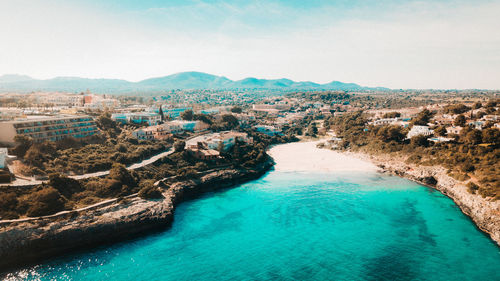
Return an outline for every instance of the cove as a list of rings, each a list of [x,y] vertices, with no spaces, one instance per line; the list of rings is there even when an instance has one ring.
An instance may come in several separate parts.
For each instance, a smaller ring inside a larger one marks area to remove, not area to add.
[[[401,178],[376,173],[346,172],[339,173],[289,172],[274,170],[261,178],[233,188],[214,193],[180,204],[176,210],[174,223],[170,229],[135,240],[68,255],[10,273],[7,279],[40,280],[500,280],[500,249],[468,219],[450,199],[436,191]]]

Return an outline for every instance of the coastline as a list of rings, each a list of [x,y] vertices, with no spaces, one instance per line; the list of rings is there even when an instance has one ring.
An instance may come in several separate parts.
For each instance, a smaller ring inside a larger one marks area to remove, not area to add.
[[[420,166],[406,163],[406,159],[402,157],[395,157],[387,155],[374,155],[358,152],[345,152],[345,154],[365,161],[369,161],[378,166],[384,172],[410,180],[434,189],[453,200],[463,213],[470,218],[477,228],[486,234],[500,247],[500,200],[494,201],[476,194],[471,194],[463,183],[456,180],[448,175],[446,169],[440,166]]]
[[[343,171],[374,172],[374,166],[376,171],[390,174],[410,180],[437,190],[454,201],[463,213],[468,216],[479,229],[486,234],[500,247],[500,200],[496,201],[489,200],[478,195],[469,193],[466,186],[460,182],[447,175],[446,169],[440,166],[419,166],[406,163],[406,158],[401,157],[394,157],[394,155],[372,155],[367,153],[347,151],[341,152],[317,148],[316,144],[321,142],[321,140],[296,143],[295,147],[287,151],[284,146],[276,149],[274,156],[283,157],[282,154],[292,151],[298,151],[298,155],[306,155],[317,162],[308,168],[302,163],[298,163],[279,166],[279,160],[276,169],[300,171],[302,170]],[[323,153],[323,158],[317,155]],[[273,155],[272,149],[269,155]],[[305,164],[311,162],[309,159]],[[280,160],[286,159],[286,155],[285,157]],[[318,167],[320,165],[325,167]]]
[[[74,211],[55,216],[27,221],[7,223],[0,225],[0,276],[7,270],[25,266],[73,251],[92,248],[100,245],[114,243],[136,237],[157,230],[165,229],[171,226],[177,204],[199,196],[203,193],[223,189],[251,180],[258,178],[268,171],[275,163],[269,156],[266,161],[251,169],[228,169],[209,173],[197,179],[181,181],[170,184],[168,189],[163,189],[163,199],[151,200],[142,199],[137,196],[128,199],[124,202],[117,202],[94,209],[78,212]]]
[[[470,194],[464,185],[446,175],[446,170],[440,167],[417,167],[405,163],[404,159],[394,158],[387,155],[376,156],[354,152],[340,152],[317,148],[317,142],[299,142],[273,146],[267,151],[270,156],[267,161],[251,170],[237,169],[228,169],[209,173],[196,180],[189,180],[172,183],[159,183],[162,187],[169,186],[163,193],[164,199],[154,200],[145,200],[135,196],[127,199],[126,202],[107,204],[95,209],[78,212],[70,212],[54,217],[0,225],[0,274],[6,270],[31,264],[72,251],[92,248],[100,245],[123,241],[155,231],[168,228],[172,222],[177,204],[199,196],[203,193],[227,188],[260,177],[274,166],[277,171],[309,172],[314,171],[327,172],[342,171],[369,172],[387,172],[419,183],[434,188],[450,198],[459,206],[463,213],[470,217],[477,227],[490,236],[500,246],[500,202],[489,201],[478,195]]]
[[[274,146],[267,152],[276,162],[274,169],[278,171],[291,172],[378,172],[380,168],[365,159],[353,157],[336,151],[316,148],[316,144],[320,141],[306,141],[304,142],[296,142],[283,145]]]

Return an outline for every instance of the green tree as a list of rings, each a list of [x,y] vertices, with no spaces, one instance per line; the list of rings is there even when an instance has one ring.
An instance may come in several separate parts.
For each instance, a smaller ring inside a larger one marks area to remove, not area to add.
[[[237,118],[234,115],[230,114],[223,114],[222,117],[223,126],[227,129],[233,129],[237,127],[239,123]]]
[[[466,119],[464,115],[461,114],[457,116],[454,121],[454,125],[456,126],[460,126],[462,127],[466,125]]]
[[[211,125],[213,123],[212,119],[208,116],[204,114],[195,114],[193,117],[194,120],[198,120],[203,122],[209,125]]]
[[[163,197],[162,193],[158,187],[154,185],[154,181],[152,180],[143,180],[140,185],[140,189],[138,194],[140,198],[147,199],[159,199],[163,198]]]
[[[181,117],[183,120],[187,120],[189,121],[193,120],[194,114],[192,110],[187,110],[181,113]]]
[[[105,113],[101,115],[96,119],[96,123],[100,129],[105,130],[113,129],[116,128],[117,125],[115,121],[111,119],[111,115],[109,113]]]
[[[318,131],[318,129],[315,122],[312,122],[309,126],[307,131],[306,134],[306,135],[315,137],[317,135]]]
[[[447,132],[446,127],[444,126],[440,126],[438,127],[434,130],[434,134],[435,133],[440,136],[446,136]]]
[[[405,139],[405,135],[403,132],[403,128],[399,126],[391,125],[393,126],[384,126],[379,129],[377,133],[377,137],[383,141],[386,142],[392,141],[399,142],[403,141]]]
[[[159,109],[159,114],[162,122],[166,121],[165,120],[164,117],[164,113],[162,109],[162,107],[160,104]]]
[[[16,145],[12,151],[14,155],[15,155],[20,158],[23,158],[28,150],[33,144],[33,139],[30,137],[23,135],[16,135],[14,138]]]
[[[24,156],[24,159],[27,164],[37,167],[42,168],[46,158],[44,154],[40,151],[40,147],[36,145],[32,145],[28,150]]]
[[[242,113],[242,108],[238,106],[235,106],[231,108],[231,112],[236,113]]]
[[[427,109],[425,109],[418,113],[418,114],[415,118],[411,120],[412,125],[427,125],[432,117],[433,115],[434,114]]]
[[[35,192],[34,192],[29,195],[24,203],[28,205],[28,208],[26,214],[27,216],[32,217],[48,215],[64,210],[64,200],[61,196],[59,192],[55,189],[51,187],[47,187]]]
[[[457,114],[461,114],[466,112],[470,110],[471,108],[462,104],[452,104],[454,105],[449,105],[444,108],[444,112],[446,113]]]
[[[463,141],[468,144],[474,144],[472,145],[478,144],[482,142],[482,134],[480,130],[473,129],[468,132],[467,132]]]
[[[429,137],[422,135],[419,135],[415,136],[410,139],[410,143],[415,147],[421,146],[426,147],[429,145],[429,141],[426,139]]]
[[[63,176],[57,173],[53,173],[49,175],[49,180],[48,185],[56,189],[61,194],[67,198],[69,198],[74,194],[78,192],[82,191],[82,186],[81,186],[79,181],[74,179]]]
[[[183,141],[178,141],[174,143],[174,151],[176,152],[180,152],[184,150],[185,148],[186,143]]]
[[[393,118],[400,117],[401,115],[401,113],[399,112],[389,112],[385,113],[382,117],[383,118]]]
[[[482,141],[486,143],[489,143],[500,144],[500,130],[496,128],[486,128],[488,129],[483,129],[482,134]]]
[[[113,163],[112,167],[110,170],[109,174],[109,178],[115,180],[119,181],[122,185],[127,185],[131,187],[133,187],[137,186],[136,180],[133,177],[123,164],[117,163]]]

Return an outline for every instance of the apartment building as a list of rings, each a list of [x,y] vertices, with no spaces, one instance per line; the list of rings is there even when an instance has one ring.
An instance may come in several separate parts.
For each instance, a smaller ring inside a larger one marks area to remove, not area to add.
[[[173,119],[179,117],[183,112],[188,110],[192,110],[192,107],[178,108],[163,108],[162,106],[162,110],[165,117],[168,117]]]
[[[201,121],[196,120],[196,121],[176,120],[172,121],[170,121],[165,123],[165,125],[170,126],[172,126],[172,128],[176,128],[179,127],[182,131],[195,132],[195,133],[204,131],[208,129],[209,125]]]
[[[116,113],[112,114],[111,118],[115,121],[118,122],[125,124],[130,123],[138,124],[142,124],[146,123],[151,126],[159,124],[161,122],[161,118],[159,114],[151,112],[140,112],[138,113]]]
[[[67,137],[82,138],[91,136],[97,134],[98,130],[92,117],[84,115],[82,116],[32,116],[27,118],[10,121],[0,122],[0,142],[7,144],[15,144],[14,137],[17,135],[23,135],[31,137],[36,142],[51,141],[55,141],[63,139]]]

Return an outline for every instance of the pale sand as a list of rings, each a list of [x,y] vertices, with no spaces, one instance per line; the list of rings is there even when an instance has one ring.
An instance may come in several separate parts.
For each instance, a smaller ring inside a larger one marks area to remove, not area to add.
[[[297,172],[311,172],[315,171],[322,172],[375,172],[379,170],[373,163],[353,157],[352,155],[341,153],[327,149],[321,149],[316,147],[317,141],[299,142],[274,146],[267,153],[272,156],[276,163],[274,167],[276,171]]]

